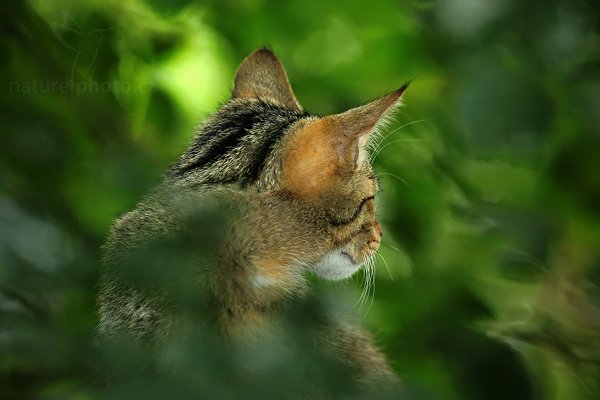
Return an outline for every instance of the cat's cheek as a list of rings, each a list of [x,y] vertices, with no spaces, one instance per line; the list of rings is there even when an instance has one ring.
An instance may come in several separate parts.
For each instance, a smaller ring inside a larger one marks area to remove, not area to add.
[[[309,270],[313,272],[319,277],[327,280],[336,281],[345,279],[351,276],[361,268],[362,263],[355,261],[348,253],[343,250],[336,250],[327,254],[314,264],[309,267]]]

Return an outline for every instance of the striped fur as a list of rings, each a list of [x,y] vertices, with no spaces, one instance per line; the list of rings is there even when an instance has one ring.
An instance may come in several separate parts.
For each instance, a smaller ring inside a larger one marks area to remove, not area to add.
[[[274,151],[289,128],[300,119],[310,117],[308,113],[283,107],[273,102],[262,99],[242,99],[232,101],[222,107],[204,126],[196,137],[192,145],[180,158],[170,170],[170,176],[176,181],[195,184],[210,183],[236,183],[244,187],[258,182],[266,166],[272,164],[273,158],[278,153]]]
[[[369,104],[333,116],[318,117],[303,111],[293,94],[283,67],[271,51],[259,50],[244,60],[236,75],[233,97],[205,122],[190,146],[165,174],[163,181],[132,210],[119,218],[111,230],[104,248],[104,266],[98,303],[100,316],[99,332],[102,337],[120,340],[127,337],[145,344],[159,344],[174,338],[190,318],[188,311],[180,310],[168,286],[152,286],[130,279],[132,264],[151,275],[163,272],[188,277],[201,304],[194,307],[191,319],[234,342],[250,342],[272,330],[283,304],[306,293],[308,271],[331,280],[344,279],[359,270],[364,263],[370,267],[381,238],[381,227],[376,219],[374,198],[378,185],[365,153],[367,138],[398,104],[405,87]],[[354,381],[367,385],[376,382],[395,382],[395,378],[377,348],[361,329],[346,323],[328,323],[323,326],[319,351],[341,362],[352,372]],[[203,227],[192,224],[199,216],[215,213],[224,216],[219,236],[202,236]],[[176,251],[156,252],[162,245],[182,239],[189,247]]]

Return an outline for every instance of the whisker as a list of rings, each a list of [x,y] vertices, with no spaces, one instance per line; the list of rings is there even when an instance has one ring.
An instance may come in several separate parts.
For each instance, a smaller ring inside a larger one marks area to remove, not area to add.
[[[368,299],[369,285],[368,272],[369,266],[368,268],[368,263],[366,263],[364,269],[363,274],[364,272],[364,284],[360,299],[360,304],[358,310],[361,313],[366,303],[367,297]]]
[[[367,296],[368,287],[367,272],[367,265],[365,265],[365,269],[363,271],[363,285],[361,290],[361,294],[354,306],[353,308],[357,308],[357,305],[359,313],[362,309],[366,300]]]
[[[374,265],[375,261],[374,258],[370,258],[368,262],[368,269],[367,267],[368,275],[368,281],[369,283],[368,288],[367,295],[365,299],[365,306],[368,301],[370,296],[372,296],[372,292],[374,289],[374,283],[373,285],[374,277]],[[366,309],[366,313],[368,313],[370,306]]]
[[[376,156],[379,152],[381,146],[386,139],[391,135],[405,127],[418,123],[430,121],[429,119],[422,119],[420,120],[412,121],[396,128],[384,135],[383,135],[381,130],[376,130],[367,145],[367,155],[369,162],[373,162]],[[397,122],[392,116],[390,120]],[[410,139],[406,141],[411,141]]]
[[[430,119],[422,119],[420,120],[412,121],[405,124],[394,129],[388,133],[378,138],[377,143],[380,144],[391,135],[397,132],[401,129],[406,127],[417,123],[426,122],[430,121]]]
[[[392,144],[399,142],[426,142],[429,140],[425,139],[398,139],[388,142],[377,150],[372,158],[374,161],[377,157],[384,149]]]
[[[353,309],[358,309],[360,312],[361,307],[361,303],[364,296],[364,289],[365,285],[363,281],[363,284],[361,288],[361,293],[359,297],[355,303],[353,307]]]
[[[374,300],[375,294],[375,264],[374,259],[373,257],[373,261],[371,264],[371,284],[372,288],[371,297],[369,305],[367,309],[367,313],[369,312],[372,306]]]
[[[367,303],[371,293],[372,281],[372,270],[374,263],[374,259],[370,258],[365,262],[364,273],[364,285],[363,290],[359,299],[360,303],[358,310],[359,312],[363,312],[364,308]]]
[[[387,262],[381,253],[377,252],[376,255],[379,256],[382,261],[383,261],[384,265],[385,266],[392,281],[394,280],[390,270]]]
[[[381,144],[389,137],[400,130],[400,129],[405,128],[408,126],[416,124],[422,122],[427,122],[431,120],[427,119],[420,119],[418,120],[409,122],[392,130],[384,135],[379,135],[379,137],[377,137],[377,144]]]
[[[394,246],[388,243],[382,241],[381,244],[382,244],[396,251],[401,254],[404,254],[401,250]]]
[[[384,172],[378,172],[377,175],[379,176],[388,175],[398,179],[399,180],[407,186],[408,186],[408,182],[402,178],[397,175],[393,174],[394,173]]]

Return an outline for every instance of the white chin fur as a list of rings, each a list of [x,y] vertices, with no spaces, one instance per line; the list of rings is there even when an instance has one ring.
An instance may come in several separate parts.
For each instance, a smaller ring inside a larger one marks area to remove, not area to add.
[[[326,255],[314,264],[309,267],[310,270],[323,279],[335,281],[346,279],[355,273],[361,268],[362,264],[354,261],[351,258],[344,250],[336,250]]]

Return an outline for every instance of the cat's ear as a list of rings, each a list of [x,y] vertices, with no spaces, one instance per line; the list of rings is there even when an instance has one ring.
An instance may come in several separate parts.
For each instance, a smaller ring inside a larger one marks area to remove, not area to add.
[[[369,138],[386,119],[386,118],[400,103],[401,97],[409,84],[405,84],[399,89],[379,99],[367,104],[342,113],[317,119],[309,120],[297,128],[290,140],[286,149],[283,170],[283,188],[302,197],[310,197],[326,191],[345,179],[356,171],[362,164],[366,158],[366,146]]]
[[[323,118],[329,123],[330,129],[329,134],[334,136],[335,140],[335,154],[339,158],[338,165],[352,170],[359,166],[366,159],[366,146],[369,139],[374,132],[387,121],[386,117],[392,113],[395,108],[401,104],[401,98],[409,83],[407,83],[400,88],[385,96],[365,105],[357,107],[342,113]]]
[[[236,73],[232,98],[270,98],[275,100],[285,107],[301,110],[301,107],[294,95],[284,68],[278,58],[269,49],[259,49],[254,52],[245,59],[240,65]]]

